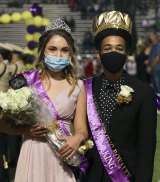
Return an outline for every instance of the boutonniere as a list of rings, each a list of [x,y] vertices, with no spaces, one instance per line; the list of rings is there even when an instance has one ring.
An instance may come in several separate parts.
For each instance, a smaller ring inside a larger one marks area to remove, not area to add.
[[[79,153],[81,154],[85,154],[85,152],[93,147],[94,145],[93,141],[89,139],[90,140],[85,141],[84,145],[81,145],[78,150]]]
[[[134,91],[132,88],[126,85],[121,85],[121,90],[118,94],[116,100],[116,102],[120,105],[124,103],[129,104],[132,100],[132,94]]]

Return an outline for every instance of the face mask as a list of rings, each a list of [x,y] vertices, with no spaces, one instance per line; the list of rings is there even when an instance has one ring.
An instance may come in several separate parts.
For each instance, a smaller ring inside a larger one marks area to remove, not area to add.
[[[46,64],[47,68],[51,70],[51,71],[58,72],[62,71],[65,67],[69,65],[69,61],[70,57],[59,57],[47,55],[45,55],[44,62]]]
[[[111,73],[115,73],[122,69],[125,63],[126,59],[127,56],[124,54],[113,51],[112,52],[101,54],[103,55],[100,55],[101,62],[104,68],[110,72]]]

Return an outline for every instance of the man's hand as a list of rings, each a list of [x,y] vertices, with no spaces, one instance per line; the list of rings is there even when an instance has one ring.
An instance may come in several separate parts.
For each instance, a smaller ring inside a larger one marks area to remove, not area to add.
[[[21,131],[25,134],[23,135],[36,136],[34,137],[38,136],[36,137],[42,136],[46,136],[44,135],[48,133],[48,131],[47,127],[40,124],[36,124],[32,126],[27,127],[29,126],[27,126],[22,129],[24,131]]]

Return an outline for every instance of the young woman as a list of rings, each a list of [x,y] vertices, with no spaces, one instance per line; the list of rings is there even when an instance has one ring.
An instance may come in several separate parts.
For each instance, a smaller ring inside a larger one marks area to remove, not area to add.
[[[46,128],[42,126],[36,125],[30,128],[25,128],[21,129],[20,133],[26,132],[21,149],[16,172],[15,182],[61,182],[76,182],[75,178],[71,170],[63,161],[64,159],[69,158],[76,152],[81,142],[88,137],[86,122],[86,95],[84,86],[81,80],[76,77],[77,67],[77,63],[75,59],[75,50],[74,41],[70,33],[70,29],[63,21],[58,19],[58,20],[50,25],[40,38],[38,52],[37,70],[25,72],[24,75],[27,81],[28,85],[35,87],[38,95],[47,103],[52,110],[56,119],[61,122],[62,126],[60,126],[62,130],[67,130],[69,132],[71,129],[71,124],[73,123],[75,135],[71,136],[65,136],[59,140],[66,140],[65,144],[59,151],[61,158],[61,160],[49,146],[43,134],[47,132]],[[3,121],[3,131],[10,131],[12,134],[11,129],[9,129]]]

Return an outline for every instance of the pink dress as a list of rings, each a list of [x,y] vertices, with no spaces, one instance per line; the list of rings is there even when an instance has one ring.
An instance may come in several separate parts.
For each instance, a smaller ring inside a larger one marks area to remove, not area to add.
[[[17,166],[15,178],[15,182],[76,182],[74,175],[69,167],[61,160],[56,156],[55,152],[51,149],[49,145],[43,137],[43,139],[30,137],[30,138],[25,136],[23,141],[19,158]],[[63,120],[65,124],[66,128],[70,129],[70,127],[74,117],[77,100],[81,89],[83,84],[82,81],[78,80],[78,83],[75,89],[70,97],[68,97],[68,93],[66,89],[58,95],[55,99],[53,103],[58,113]]]

